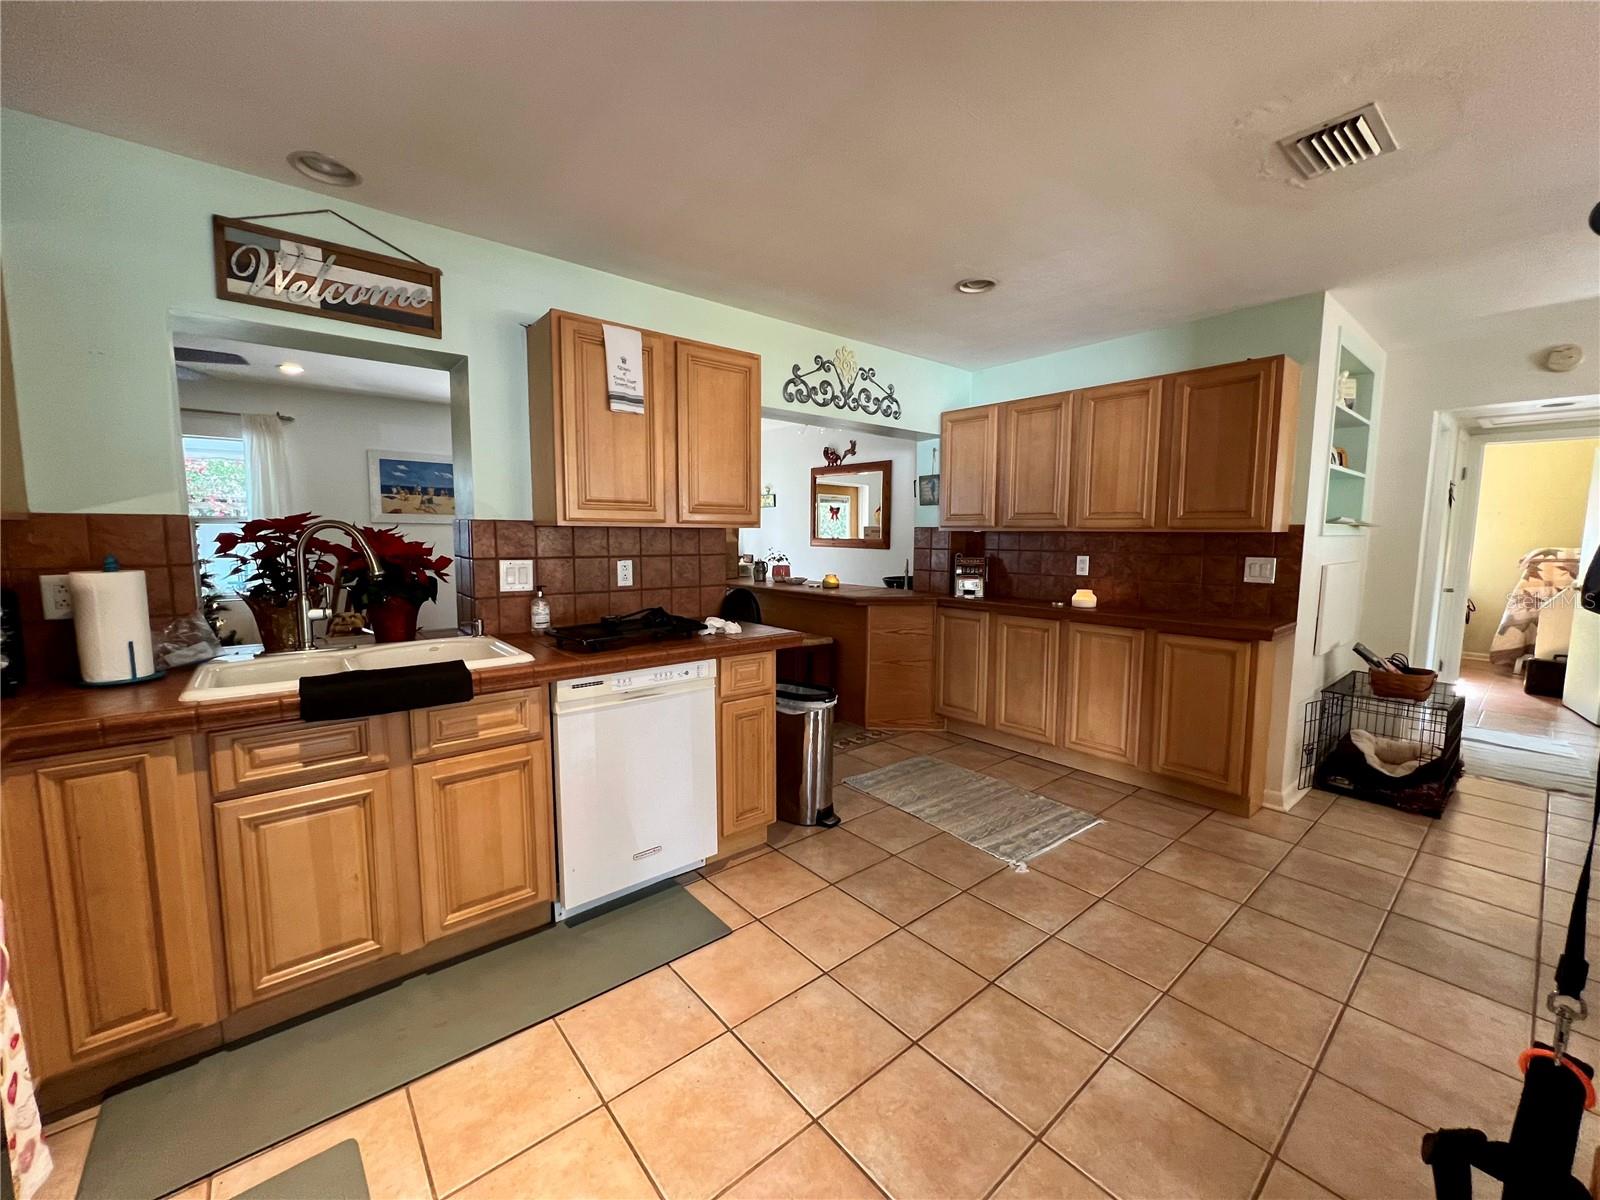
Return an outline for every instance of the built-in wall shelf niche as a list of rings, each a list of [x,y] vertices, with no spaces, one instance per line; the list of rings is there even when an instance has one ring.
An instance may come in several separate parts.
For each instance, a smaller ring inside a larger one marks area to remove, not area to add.
[[[1339,352],[1339,369],[1332,386],[1333,418],[1325,500],[1325,523],[1328,530],[1358,532],[1369,519],[1370,493],[1368,471],[1375,444],[1375,372],[1342,341]]]

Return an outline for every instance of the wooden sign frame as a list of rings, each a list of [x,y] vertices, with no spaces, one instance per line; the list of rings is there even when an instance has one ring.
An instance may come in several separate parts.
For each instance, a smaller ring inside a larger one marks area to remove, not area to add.
[[[442,338],[441,270],[426,264],[213,214],[213,252],[216,295],[220,299],[434,338]],[[428,288],[430,299],[426,306],[414,303],[418,288]],[[281,247],[285,242],[297,248],[294,256],[286,260]],[[286,298],[292,292],[304,296],[315,289],[318,300]],[[255,291],[237,285],[253,279]],[[371,291],[378,290],[380,303],[371,303]],[[247,235],[243,238],[229,238],[230,231]]]

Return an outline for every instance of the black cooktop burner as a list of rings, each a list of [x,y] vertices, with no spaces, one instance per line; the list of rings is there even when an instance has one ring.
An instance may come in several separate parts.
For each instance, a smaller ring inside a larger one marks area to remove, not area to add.
[[[675,616],[659,606],[622,615],[604,617],[596,622],[548,628],[547,632],[560,649],[581,653],[590,653],[664,640],[680,639],[696,636],[706,628],[703,622],[689,618]]]

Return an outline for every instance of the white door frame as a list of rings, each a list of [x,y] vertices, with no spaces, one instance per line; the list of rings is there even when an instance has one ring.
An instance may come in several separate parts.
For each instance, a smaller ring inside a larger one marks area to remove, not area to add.
[[[1424,629],[1413,633],[1413,648],[1422,650],[1417,662],[1437,668],[1442,679],[1453,681],[1459,677],[1465,629],[1466,589],[1470,575],[1485,446],[1494,443],[1588,440],[1598,436],[1594,425],[1536,425],[1490,429],[1467,429],[1450,413],[1440,413],[1435,426],[1434,460],[1439,466],[1435,479],[1440,485],[1437,494],[1431,487],[1424,522],[1424,553],[1431,542],[1435,549],[1431,560],[1419,574],[1418,618],[1426,614]],[[1499,620],[1500,614],[1479,612],[1480,619]],[[1450,484],[1455,486],[1453,505],[1448,500]],[[1424,634],[1421,647],[1417,633]]]

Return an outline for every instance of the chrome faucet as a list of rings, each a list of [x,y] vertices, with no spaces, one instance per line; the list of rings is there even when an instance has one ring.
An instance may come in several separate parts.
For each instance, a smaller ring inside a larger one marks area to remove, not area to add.
[[[382,571],[376,556],[361,532],[349,523],[333,519],[323,519],[307,526],[297,538],[293,557],[297,590],[298,619],[301,649],[309,650],[314,648],[306,563],[307,547],[314,534],[325,529],[338,529],[347,533],[353,545],[361,550],[366,559],[373,582],[382,577]]]

